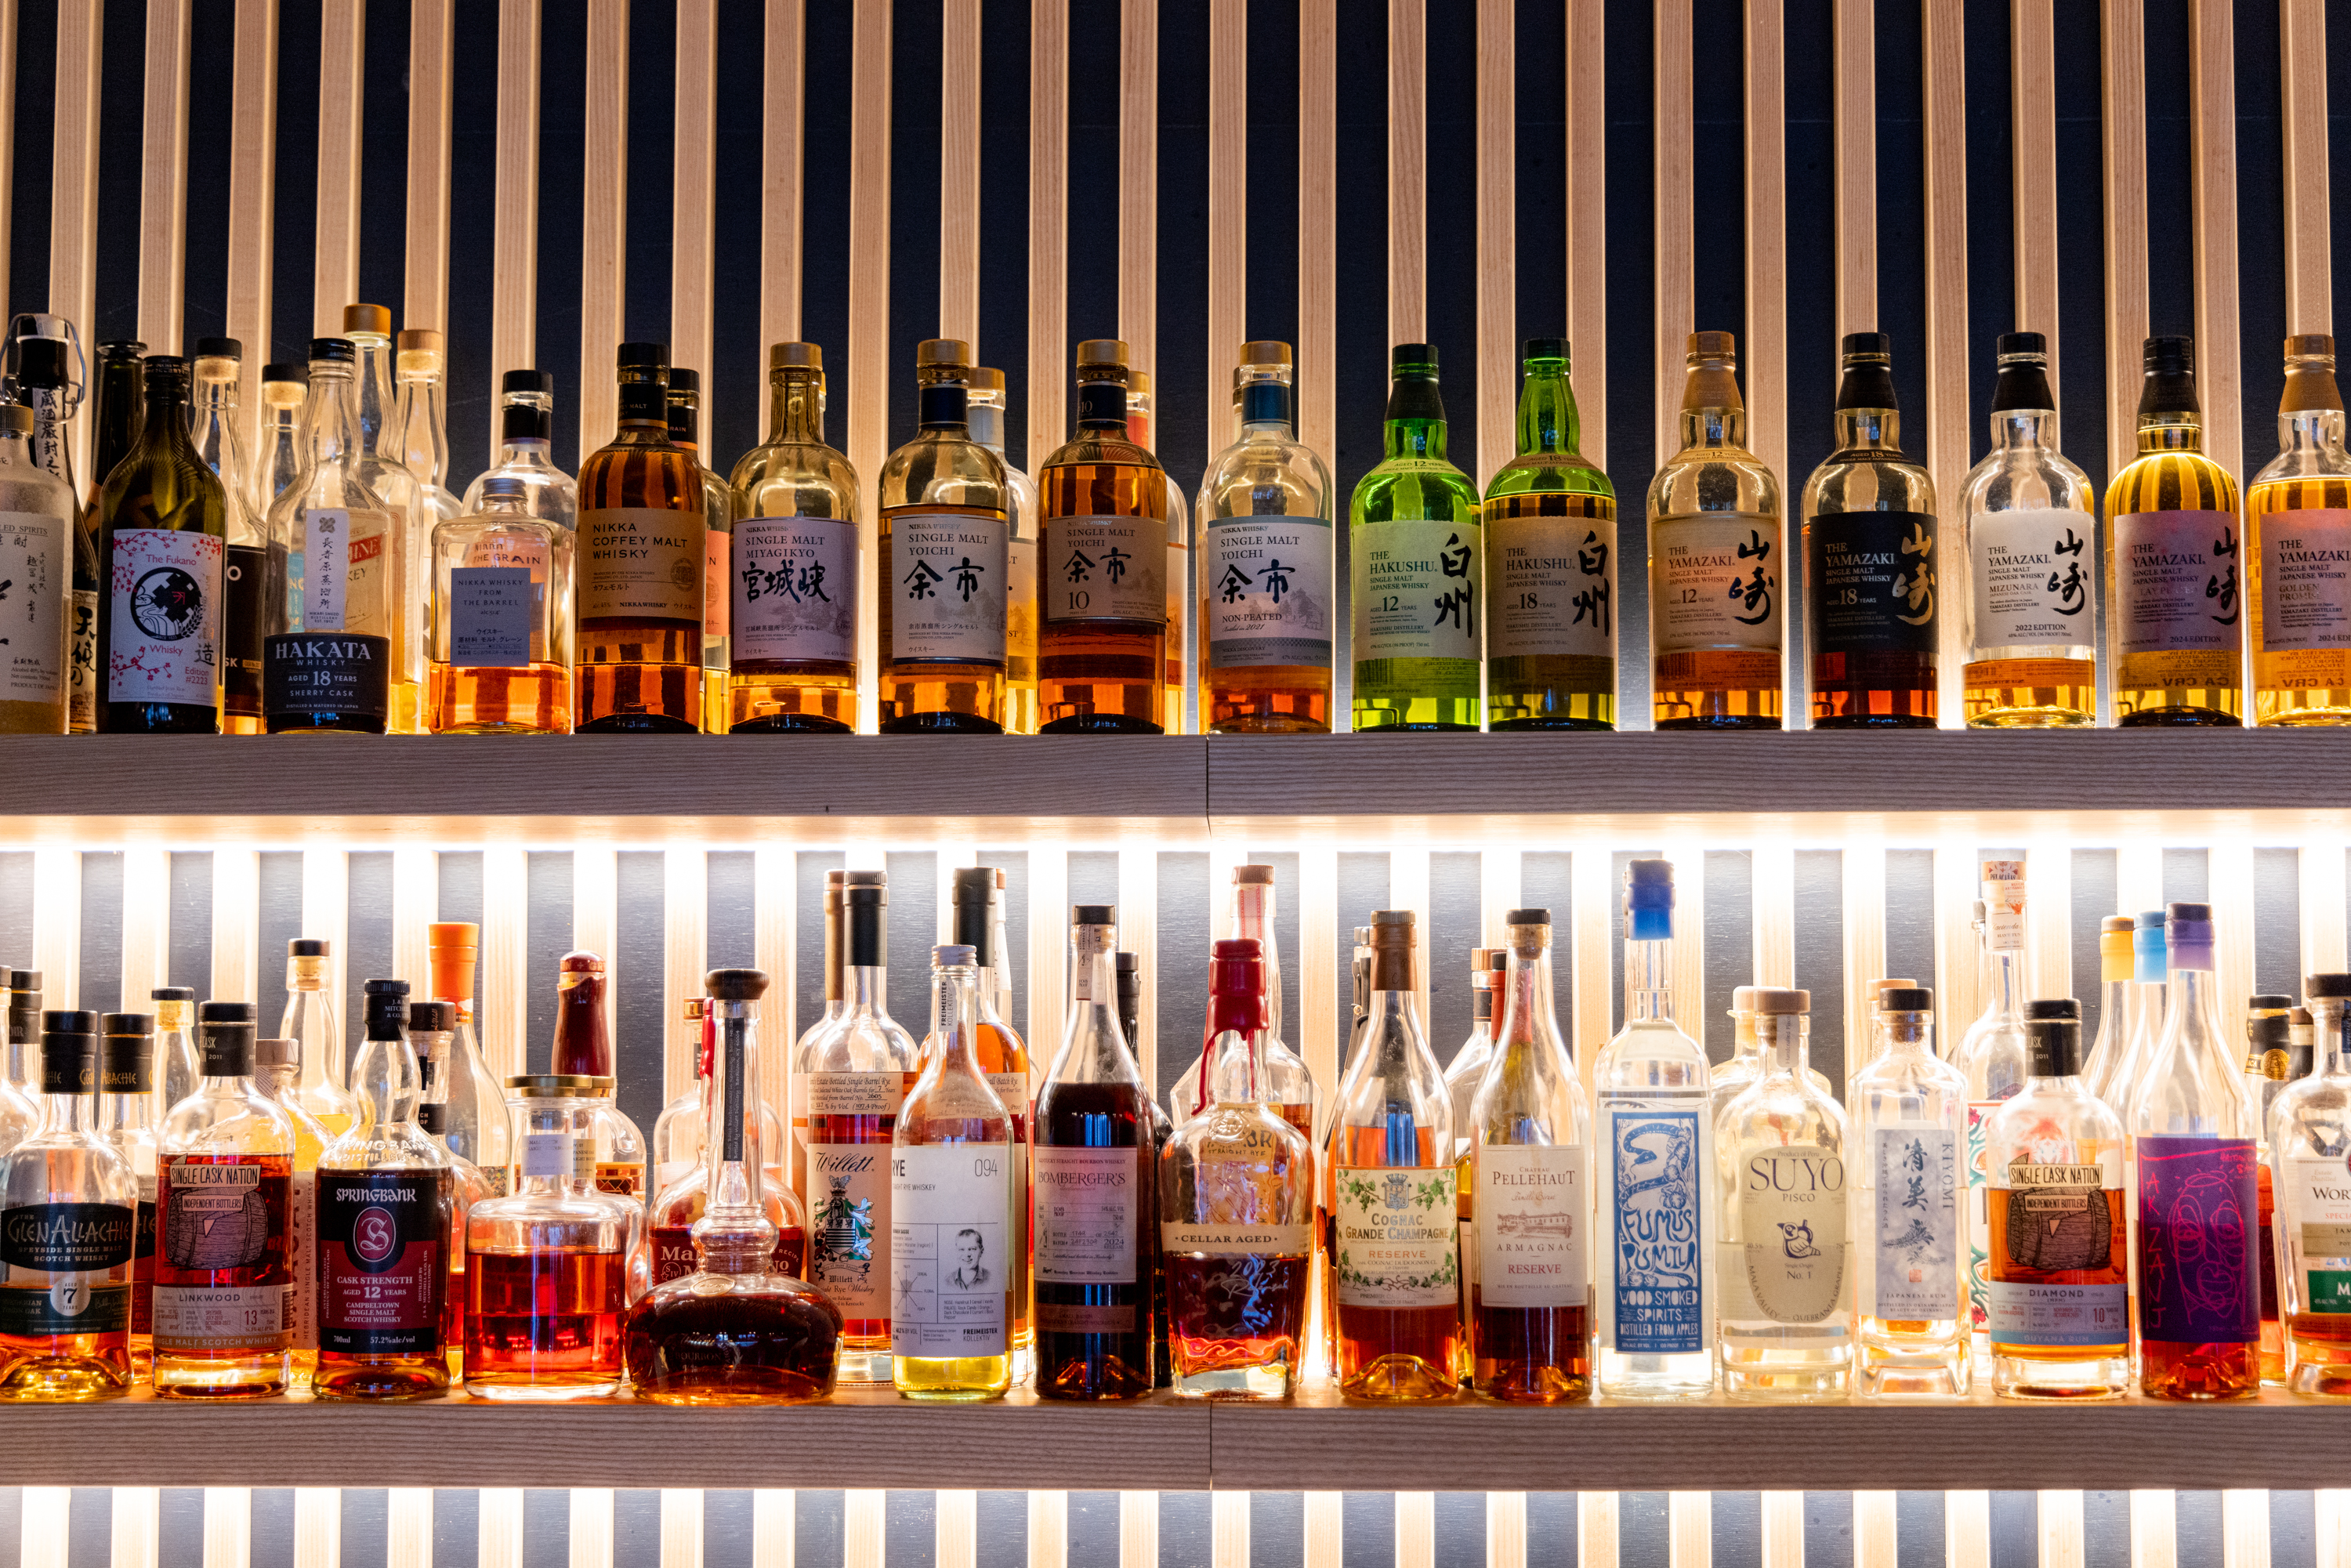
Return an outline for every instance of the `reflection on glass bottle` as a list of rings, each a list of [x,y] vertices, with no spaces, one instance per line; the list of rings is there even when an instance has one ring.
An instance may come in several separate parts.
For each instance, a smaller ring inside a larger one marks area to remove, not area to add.
[[[292,1172],[288,1203],[289,1266],[292,1282],[289,1389],[297,1391],[309,1388],[315,1370],[319,1341],[317,1313],[317,1201],[319,1160],[336,1135],[296,1098],[304,1057],[298,1042],[286,1039],[256,1040],[255,1089],[276,1103],[292,1123],[294,1136]],[[252,1008],[252,1004],[206,1003],[204,1009]],[[230,1014],[217,1014],[223,1021],[235,1021]]]
[[[68,494],[65,551],[68,589],[65,602],[68,641],[68,728],[73,734],[94,730],[97,696],[96,635],[97,597],[99,577],[93,516],[76,477],[71,459],[69,425],[83,395],[68,367],[68,350],[78,356],[78,340],[69,341],[71,328],[59,323],[68,337],[25,337],[15,340],[15,394],[33,414],[30,451],[32,461],[65,485]]]
[[[358,1123],[363,1109],[344,1086],[347,1047],[337,1014],[335,976],[329,943],[325,939],[298,937],[288,940],[285,1007],[276,1037],[294,1042],[299,1053],[299,1074],[290,1096],[333,1134],[339,1135]]]
[[[529,493],[518,476],[496,475],[482,481],[475,510],[434,526],[433,554],[434,581],[427,700],[428,727],[435,734],[569,734],[574,723],[572,595],[575,538],[570,528],[532,514]]]
[[[443,333],[431,329],[406,329],[396,334],[394,359],[396,390],[389,423],[398,434],[396,444],[387,438],[384,448],[409,471],[420,492],[419,527],[429,528],[436,522],[457,517],[462,509],[457,497],[447,491],[448,445],[446,431],[445,346]]]
[[[2284,341],[2284,380],[2278,417],[2280,452],[2250,481],[2245,500],[2246,603],[2252,663],[2254,723],[2264,725],[2337,725],[2351,723],[2351,580],[2339,568],[2351,549],[2351,455],[2345,450],[2345,412],[2335,379],[2333,338],[2304,334]]]
[[[653,342],[627,342],[618,348],[618,429],[612,440],[583,462],[579,482],[575,727],[580,733],[699,733],[703,726],[701,635],[705,613],[706,498],[699,463],[669,439],[667,346]]]
[[[1007,570],[1007,664],[1004,733],[1031,735],[1038,732],[1039,544],[1040,497],[1035,480],[1010,462],[1005,446],[1006,386],[1002,370],[975,366],[969,372],[968,425],[971,439],[987,447],[1004,464],[1009,526]]]
[[[354,463],[359,482],[390,517],[382,572],[388,580],[387,605],[400,630],[391,632],[394,662],[390,685],[392,706],[386,732],[402,735],[423,733],[423,690],[431,566],[429,555],[434,511],[425,499],[424,478],[407,466],[407,444],[394,379],[394,352],[390,309],[372,304],[351,304],[343,309],[343,337],[354,349],[351,413],[356,432]]]
[[[1854,1076],[1846,1098],[1852,1115],[1855,1159],[1849,1170],[1858,1335],[1857,1393],[1876,1397],[1957,1397],[1968,1392],[1973,1365],[1965,1293],[1966,1196],[1962,1124],[1968,1102],[1964,1074],[1934,1055],[1931,990],[1892,987],[1880,992],[1875,1028],[1883,1043],[1872,1061]]]
[[[731,535],[736,515],[735,496],[728,481],[716,475],[700,457],[700,379],[697,371],[677,366],[670,371],[666,393],[670,441],[693,456],[703,480],[705,516],[702,651],[704,671],[704,728],[706,733],[726,734],[729,717],[727,682],[729,668]]]
[[[224,734],[263,734],[264,639],[279,629],[284,599],[285,544],[266,531],[263,517],[254,509],[252,476],[246,459],[238,406],[242,345],[233,338],[206,338],[199,340],[193,365],[194,399],[193,437],[199,455],[221,482],[228,498],[223,648],[225,695]]]
[[[102,1136],[130,1165],[139,1189],[132,1263],[131,1352],[134,1373],[144,1376],[152,1368],[152,1297],[156,1247],[156,1217],[159,1142],[154,1128],[154,1084],[153,1018],[148,1014],[103,1013],[98,1085],[99,1098],[97,1124]]]
[[[519,482],[528,513],[571,532],[577,526],[577,487],[574,479],[555,465],[552,456],[553,374],[543,370],[506,371],[501,379],[500,413],[501,444],[496,462],[469,485],[459,510],[460,515],[480,511],[486,486],[493,478]]]

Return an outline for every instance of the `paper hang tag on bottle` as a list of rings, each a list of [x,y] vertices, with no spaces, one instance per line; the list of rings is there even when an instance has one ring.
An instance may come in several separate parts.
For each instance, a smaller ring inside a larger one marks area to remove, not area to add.
[[[2025,899],[2024,862],[2010,860],[1986,860],[1980,862],[1981,887],[1986,914],[1986,946],[1991,952],[2021,950],[2024,946],[2023,916]]]
[[[304,577],[303,611],[305,630],[315,632],[344,630],[347,605],[347,583],[350,562],[350,513],[340,508],[308,508],[301,513],[304,536]]]

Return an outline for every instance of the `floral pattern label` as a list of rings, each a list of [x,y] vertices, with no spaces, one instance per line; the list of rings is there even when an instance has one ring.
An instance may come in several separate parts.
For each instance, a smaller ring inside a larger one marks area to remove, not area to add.
[[[1012,1160],[1006,1144],[899,1146],[892,1154],[893,1354],[930,1358],[999,1356],[1008,1353],[1008,1302],[1014,1260],[1009,1242]]]
[[[1936,522],[1930,515],[1911,512],[1871,511],[1818,515],[1804,530],[1813,655],[1933,653],[1937,644]]]
[[[1407,658],[1479,659],[1481,655],[1481,527],[1477,521],[1411,519],[1358,524],[1351,533],[1354,661]]]
[[[1874,1296],[1866,1313],[1882,1319],[1941,1322],[1959,1316],[1959,1174],[1955,1134],[1949,1129],[1931,1125],[1896,1125],[1875,1129],[1871,1152],[1876,1186],[1876,1270],[1866,1284]]]
[[[192,530],[119,528],[112,534],[110,644],[107,651],[108,701],[210,706],[217,701],[222,679],[219,650],[225,547],[219,537]]]
[[[2142,1339],[2174,1343],[2254,1343],[2260,1333],[2255,1145],[2252,1139],[2141,1135],[2136,1141],[2139,1218],[2138,1294]]]
[[[2351,643],[2351,509],[2313,508],[2275,513],[2261,517],[2261,651],[2272,653],[2319,649],[2338,650]]]
[[[824,517],[759,517],[738,521],[732,532],[730,656],[740,661],[789,660],[848,663],[855,659],[855,612],[858,544],[854,519]]]
[[[1742,1155],[1739,1181],[1739,1236],[1744,1256],[1746,1281],[1758,1310],[1770,1322],[1792,1324],[1819,1323],[1844,1311],[1847,1295],[1847,1196],[1844,1163],[1837,1153],[1817,1145],[1792,1145],[1750,1148]]]
[[[1651,610],[1655,652],[1658,656],[1709,649],[1742,649],[1777,652],[1782,646],[1780,619],[1784,575],[1782,525],[1779,518],[1752,515],[1707,515],[1660,520],[1652,532]]]
[[[1336,1172],[1334,1203],[1336,1255],[1332,1265],[1341,1306],[1397,1310],[1455,1305],[1458,1300],[1457,1176],[1453,1166],[1438,1168],[1339,1167]]]
[[[2124,514],[2114,517],[2116,654],[2187,650],[2236,651],[2240,645],[2241,624],[2239,518],[2233,513],[2210,509]]]
[[[1208,663],[1214,668],[1327,664],[1332,657],[1332,528],[1322,518],[1253,516],[1212,520],[1207,525],[1203,563]]]
[[[54,703],[66,681],[67,641],[65,627],[68,521],[44,514],[0,511],[0,700]]]
[[[999,513],[924,511],[892,515],[883,591],[888,597],[890,660],[932,659],[1000,664],[1005,658],[1008,525]]]
[[[1086,515],[1050,518],[1046,523],[1045,559],[1040,590],[1047,622],[1108,620],[1164,623],[1167,617],[1167,524],[1160,517]]]
[[[1701,1112],[1606,1109],[1607,1156],[1613,1163],[1611,1232],[1615,1300],[1602,1306],[1603,1333],[1613,1333],[1612,1348],[1627,1354],[1674,1354],[1703,1352],[1711,1341],[1704,1309],[1701,1258],[1704,1237],[1701,1205],[1706,1176]]]
[[[2081,645],[2095,641],[2095,559],[2091,546],[2092,522],[2087,513],[2060,508],[2025,508],[1976,514],[1969,520],[1975,650],[2036,645]]]
[[[1489,603],[1488,652],[1490,657],[1614,657],[1615,651],[1615,522],[1613,517],[1545,516],[1490,517],[1486,526]]]
[[[1586,1150],[1579,1145],[1479,1145],[1475,1159],[1474,1239],[1466,1250],[1474,1259],[1479,1300],[1489,1307],[1527,1308],[1583,1307],[1590,1298],[1584,1233],[1590,1211]]]

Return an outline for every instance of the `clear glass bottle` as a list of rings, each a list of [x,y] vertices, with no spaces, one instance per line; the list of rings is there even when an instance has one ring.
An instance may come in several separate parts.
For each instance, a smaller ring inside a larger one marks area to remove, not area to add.
[[[2060,449],[2054,399],[2048,382],[2046,339],[2037,331],[2001,334],[1996,346],[1998,370],[1991,410],[1991,450],[1965,476],[1955,510],[1959,528],[1958,557],[1966,570],[1959,602],[1963,714],[1970,727],[2085,727],[2096,723],[2096,494],[2089,479]]]
[[[2024,1090],[1995,1111],[1984,1128],[1990,1156],[1990,1344],[1992,1389],[2000,1397],[2054,1401],[2112,1400],[2128,1393],[2131,1373],[2128,1241],[2124,1189],[2123,1125],[2107,1105],[2090,1092],[2083,1077],[2078,1003],[2068,998],[2028,1003],[2028,1080]]]
[[[1455,1127],[1454,1153],[1457,1162],[1468,1160],[1476,1131],[1470,1118],[1472,1103],[1493,1057],[1498,990],[1508,967],[1508,949],[1478,947],[1469,953],[1469,983],[1473,1013],[1471,1030],[1445,1068],[1444,1082]],[[1468,1191],[1462,1194],[1465,1207],[1471,1201]],[[1474,1240],[1465,1232],[1465,1249]],[[1469,1254],[1465,1250],[1465,1270]]]
[[[154,1111],[157,1124],[183,1100],[194,1092],[202,1077],[201,1058],[193,1034],[198,994],[193,987],[155,987],[150,991],[156,1028],[157,1090]]]
[[[398,436],[384,438],[381,447],[407,469],[418,487],[421,505],[417,524],[423,528],[458,516],[463,508],[446,487],[450,451],[446,433],[445,342],[440,330],[407,328],[397,334],[394,348],[396,390],[389,422]]]
[[[1266,992],[1264,1038],[1257,1045],[1259,1061],[1254,1080],[1280,1116],[1312,1139],[1316,1126],[1320,1091],[1303,1060],[1285,1041],[1280,960],[1276,932],[1274,867],[1269,865],[1235,866],[1225,937],[1258,941]],[[1204,1039],[1203,1052],[1170,1086],[1166,1103],[1172,1124],[1179,1124],[1207,1107],[1207,1067],[1215,1038],[1211,1030]],[[1466,1110],[1466,1093],[1455,1103]]]
[[[705,517],[702,646],[705,710],[703,727],[705,733],[726,734],[729,718],[728,679],[730,664],[729,638],[731,537],[736,516],[735,494],[728,481],[716,474],[700,457],[699,422],[700,386],[698,371],[678,366],[671,371],[666,390],[667,417],[671,442],[691,455],[700,470],[704,487]]]
[[[700,1262],[691,1229],[707,1207],[706,1131],[717,1111],[715,1103],[724,1089],[711,1077],[717,1030],[706,998],[689,998],[702,1040],[696,1057],[696,1083],[690,1095],[693,1110],[655,1124],[656,1173],[666,1166],[669,1174],[658,1182],[630,1269],[632,1300],[652,1287],[694,1273]],[[805,1210],[789,1178],[787,1149],[780,1120],[763,1101],[760,1107],[761,1199],[777,1236],[768,1270],[774,1274],[802,1279],[808,1272]],[[669,1139],[665,1159],[661,1155],[665,1122]]]
[[[1008,550],[1007,664],[1003,727],[1006,734],[1034,735],[1039,727],[1038,645],[1040,608],[1039,494],[1035,480],[1009,461],[1005,444],[1006,385],[1002,370],[974,366],[969,372],[968,426],[971,439],[988,448],[1005,466],[1009,531]]]
[[[856,723],[857,651],[855,617],[859,601],[858,479],[846,456],[826,443],[824,433],[825,375],[818,345],[786,341],[769,349],[770,415],[768,440],[740,458],[731,476],[737,521],[731,536],[729,733],[851,733]]]
[[[1713,1386],[1718,1289],[1709,1257],[1717,1199],[1709,1068],[1705,1050],[1674,1022],[1670,985],[1675,898],[1671,862],[1650,858],[1628,862],[1625,897],[1625,1023],[1595,1061],[1593,1082],[1601,1154],[1593,1248],[1600,1390],[1611,1398],[1670,1399],[1705,1396]]]
[[[2286,1336],[2285,1387],[2300,1397],[2351,1399],[2351,1180],[2346,1180],[2346,1162],[2351,1160],[2351,974],[2312,974],[2304,982],[2314,1024],[2315,1071],[2282,1090],[2273,1106],[2269,1160],[2278,1209],[2274,1243],[2274,1264]]]
[[[452,1153],[478,1167],[496,1193],[504,1194],[512,1155],[512,1130],[507,1100],[496,1077],[489,1071],[475,1032],[475,999],[480,927],[473,922],[435,922],[427,924],[429,999],[451,1003],[455,1009],[455,1023],[444,1061],[436,1064],[436,1078],[446,1110],[443,1141]]]
[[[387,734],[422,734],[423,647],[430,581],[430,531],[433,519],[420,478],[403,462],[405,444],[394,381],[394,360],[390,311],[381,306],[357,304],[343,308],[343,336],[355,350],[352,412],[356,429],[356,471],[360,485],[392,517],[385,553],[390,588],[385,599],[404,632],[392,633],[395,653]],[[289,551],[296,539],[288,533]]]
[[[1876,1026],[1883,1049],[1853,1080],[1847,1095],[1858,1159],[1850,1175],[1851,1201],[1859,1210],[1853,1232],[1858,1348],[1855,1392],[1872,1397],[1959,1397],[1969,1390],[1973,1364],[1966,1304],[1963,1143],[1966,1079],[1934,1054],[1931,990],[1904,988],[1882,990]]]
[[[2166,910],[2146,911],[2132,918],[2134,973],[2129,1033],[2096,1091],[2127,1127],[2131,1103],[2151,1061],[2166,1010],[2168,975]]]
[[[38,1054],[43,996],[41,971],[11,968],[7,972],[8,1092],[0,1095],[0,1133],[10,1145],[30,1134],[40,1121],[41,1109],[35,1102],[39,1082]]]
[[[695,1086],[673,1099],[658,1116],[648,1143],[652,1191],[662,1195],[683,1178],[698,1177],[702,1170],[710,1089],[707,1082],[716,1043],[716,1019],[706,1013],[706,998],[695,997],[683,999],[681,1015],[694,1062]],[[805,1236],[789,1173],[791,1144],[785,1138],[781,1116],[762,1101],[762,1153],[768,1163],[766,1184],[769,1199],[784,1198],[794,1218],[777,1221],[789,1233],[779,1243],[778,1264],[784,1273],[803,1273]],[[685,1241],[686,1272],[693,1266],[690,1241]],[[792,1249],[788,1255],[781,1249],[787,1240]],[[690,1224],[699,1207],[681,1224]]]
[[[101,1014],[97,1124],[106,1141],[122,1155],[133,1173],[138,1193],[131,1280],[131,1347],[134,1374],[144,1377],[152,1366],[152,1306],[157,1231],[156,1207],[160,1145],[154,1127],[154,1061],[152,1015],[129,1013]]]
[[[1187,711],[1186,694],[1189,670],[1205,651],[1195,645],[1188,507],[1184,491],[1170,475],[1165,479],[1167,515],[1165,589],[1168,634],[1165,670],[1165,733],[1175,734],[1193,733],[1195,715]],[[1156,425],[1154,385],[1150,372],[1138,368],[1129,371],[1126,392],[1126,433],[1129,440],[1148,452],[1155,452]]]
[[[559,961],[557,1015],[549,1069],[556,1074],[595,1078],[598,1085],[586,1144],[592,1156],[599,1190],[624,1195],[643,1203],[647,1196],[647,1145],[643,1134],[618,1104],[604,960],[593,952],[575,950]]]
[[[223,692],[220,656],[228,507],[225,493],[189,437],[189,371],[185,359],[152,356],[144,366],[145,418],[137,440],[106,476],[97,502],[98,554],[110,586],[98,600],[98,662],[107,688],[96,714],[100,732],[151,734],[215,734],[220,729]]]
[[[95,346],[89,380],[91,413],[89,471],[74,559],[73,590],[77,622],[74,658],[87,668],[90,683],[86,696],[69,703],[71,733],[88,733],[98,728],[98,710],[108,701],[105,661],[99,651],[99,603],[109,570],[102,550],[104,483],[113,468],[138,441],[144,422],[144,344],[137,340],[100,342]],[[76,401],[61,358],[55,373],[65,400],[61,420],[69,420]],[[89,614],[86,634],[80,624],[85,609]]]
[[[1965,1164],[1968,1203],[1968,1273],[1972,1345],[1978,1356],[1988,1354],[1988,1190],[1991,1176],[1983,1134],[1984,1119],[2024,1086],[2028,1061],[2024,1025],[2024,913],[2027,892],[2024,861],[1984,858],[1979,862],[1982,940],[1986,979],[1984,1009],[1950,1053],[1950,1061],[1967,1081],[1967,1114]]]
[[[410,1003],[409,1024],[412,1047],[418,1058],[423,1090],[417,1112],[417,1126],[447,1157],[455,1197],[457,1242],[452,1246],[448,1288],[451,1301],[460,1306],[469,1301],[468,1254],[463,1240],[472,1207],[502,1194],[512,1184],[509,1173],[502,1172],[495,1183],[480,1167],[451,1148],[447,1135],[449,1113],[447,1069],[454,1051],[455,1007],[445,1001],[427,1000]],[[462,1328],[447,1336],[444,1343],[453,1385],[463,1377],[467,1336]],[[641,1208],[641,1197],[632,1203]]]
[[[2100,1100],[2111,1100],[2106,1089],[2110,1076],[2127,1054],[2135,1011],[2133,937],[2134,921],[2127,915],[2102,917],[2098,943],[2102,990],[2097,1036],[2079,1071],[2084,1089]]]
[[[1327,733],[1332,726],[1332,665],[1336,610],[1332,480],[1322,457],[1297,439],[1293,423],[1290,348],[1276,340],[1243,343],[1232,382],[1240,436],[1209,463],[1198,491],[1199,568],[1196,632],[1201,733]]]
[[[317,1201],[319,1160],[336,1135],[296,1097],[304,1057],[299,1042],[285,1039],[262,1039],[256,1041],[256,1087],[283,1109],[293,1126],[295,1141],[289,1201],[289,1257],[294,1293],[289,1309],[293,1332],[290,1388],[297,1391],[309,1388],[315,1372],[318,1346],[317,1291]],[[212,1007],[249,1007],[253,1004],[215,1004]]]
[[[296,1128],[289,1114],[260,1083],[256,1061],[256,1009],[249,1003],[204,1003],[197,1086],[177,1103],[162,1126],[153,1302],[153,1383],[159,1398],[261,1399],[286,1393],[291,1383],[298,1250],[292,1228]]]
[[[96,637],[97,599],[99,577],[93,526],[71,461],[70,421],[81,400],[81,388],[75,382],[68,354],[78,355],[78,346],[62,338],[16,338],[13,393],[33,414],[30,454],[35,464],[65,484],[68,495],[61,579],[68,586],[63,599],[68,643],[68,732],[87,734],[94,729],[97,695]]]
[[[2196,1401],[2254,1398],[2260,1391],[2256,1136],[2231,1038],[2219,1026],[2213,980],[2213,928],[2210,904],[2175,902],[2168,905],[2168,988],[2162,1030],[2124,1121],[2130,1138],[2132,1232],[2135,1238],[2140,1393],[2150,1397]]]
[[[502,373],[500,408],[501,445],[496,463],[472,481],[459,507],[460,516],[479,511],[487,482],[495,477],[520,482],[530,515],[576,531],[578,503],[576,480],[555,465],[552,456],[552,413],[555,387],[553,373],[538,370],[514,370]]]
[[[290,1091],[291,1097],[337,1137],[360,1121],[365,1110],[344,1085],[345,1040],[336,1009],[336,977],[329,943],[326,939],[299,937],[288,940],[285,1008],[277,1036],[296,1042],[299,1055],[299,1079]]]
[[[701,637],[705,609],[706,501],[699,462],[669,440],[666,391],[669,368],[666,344],[627,341],[618,347],[618,428],[612,441],[584,460],[580,476],[575,648],[575,728],[581,733],[700,733],[704,720]]]
[[[2245,497],[2244,555],[2254,723],[2261,725],[2339,725],[2351,723],[2351,593],[2340,567],[2351,547],[2351,455],[2345,450],[2345,411],[2335,373],[2334,340],[2328,335],[2300,335],[2284,340],[2284,382],[2277,415],[2280,452],[2250,480]]]
[[[529,497],[519,477],[495,475],[481,483],[476,507],[434,527],[433,544],[434,594],[427,699],[428,727],[434,734],[569,734],[574,723],[572,601],[575,537],[570,529],[532,514]]]
[[[1028,1218],[1031,1204],[1032,1091],[1030,1085],[1031,1059],[1023,1037],[1003,1017],[1011,1001],[1006,963],[1006,924],[1002,892],[1005,877],[1001,868],[977,866],[956,870],[952,881],[953,932],[956,944],[972,947],[977,967],[974,1051],[978,1070],[1005,1106],[1009,1122],[1008,1148],[1013,1213],[1019,1218],[1005,1240],[1011,1299],[1012,1378],[1016,1384],[1033,1369],[1034,1340],[1031,1265]]]
[[[261,424],[253,469],[254,489],[253,503],[256,515],[266,517],[274,509],[277,499],[299,475],[301,464],[300,418],[308,395],[308,367],[307,363],[285,362],[266,365],[263,371]]]
[[[9,559],[12,591],[0,596],[0,641],[9,652],[0,665],[0,734],[69,734],[72,684],[69,573],[78,532],[78,500],[66,482],[41,465],[35,454],[36,417],[27,408],[0,403],[0,550]]]
[[[1120,950],[1113,955],[1113,979],[1120,1031],[1132,1049],[1144,1039],[1141,1020],[1143,993],[1147,982],[1140,953]],[[1167,1276],[1164,1269],[1155,1269],[1152,1275],[1153,1329],[1152,1357],[1154,1388],[1167,1388],[1173,1385],[1167,1337],[1168,1319]],[[1146,1092],[1146,1106],[1150,1122],[1148,1163],[1153,1170],[1165,1152],[1175,1127],[1169,1113]]]

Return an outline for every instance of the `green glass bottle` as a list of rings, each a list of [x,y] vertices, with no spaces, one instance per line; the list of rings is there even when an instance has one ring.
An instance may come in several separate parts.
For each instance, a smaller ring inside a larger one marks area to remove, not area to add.
[[[1437,382],[1437,354],[1434,344],[1406,342],[1393,349],[1394,379],[1384,421],[1384,459],[1363,476],[1351,497],[1350,526],[1353,673],[1353,727],[1355,730],[1477,731],[1481,727],[1482,603],[1483,540],[1479,497],[1473,480],[1445,459],[1447,426]]]
[[[1611,482],[1579,450],[1580,419],[1570,381],[1570,346],[1565,339],[1530,339],[1524,344],[1524,378],[1517,412],[1517,455],[1492,476],[1484,501],[1489,685],[1487,717],[1492,730],[1612,729],[1615,714],[1615,498]]]

